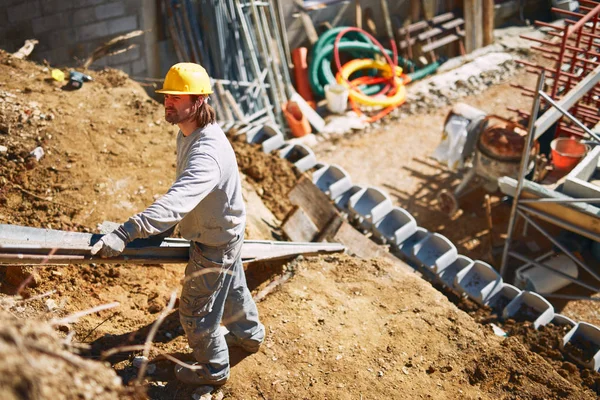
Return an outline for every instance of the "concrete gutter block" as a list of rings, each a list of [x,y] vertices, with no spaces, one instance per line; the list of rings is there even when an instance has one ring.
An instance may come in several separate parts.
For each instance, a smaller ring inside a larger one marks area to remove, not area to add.
[[[109,34],[108,22],[102,21],[82,26],[77,30],[77,37],[79,41],[85,41],[93,39],[96,39],[108,36]]]
[[[247,143],[261,144],[264,153],[270,153],[284,145],[285,139],[281,131],[277,127],[273,125],[268,124],[248,132],[247,135]]]
[[[571,358],[586,368],[596,371],[600,371],[600,328],[594,325],[584,322],[579,322],[565,335],[561,344],[561,349],[565,351]]]
[[[551,322],[554,317],[554,309],[551,303],[542,296],[537,293],[529,291],[522,291],[519,295],[514,298],[505,308],[502,315],[504,319],[510,318],[519,321],[531,321],[535,330],[541,326],[546,325]]]
[[[14,24],[18,23],[26,20],[29,21],[34,18],[42,16],[40,5],[38,1],[26,1],[19,4],[12,6],[6,8],[7,16],[9,23]],[[7,6],[5,5],[3,8]]]
[[[458,253],[456,248],[452,242],[444,236],[438,233],[433,233],[413,248],[414,258],[419,261],[421,265],[433,273],[446,268],[450,265],[457,259]]]
[[[88,24],[96,21],[97,20],[95,12],[93,8],[84,8],[78,9],[73,11],[73,15],[72,19],[73,23],[73,26],[79,26]]]
[[[33,30],[36,35],[40,35],[49,31],[54,31],[68,25],[66,22],[66,14],[54,14],[52,15],[44,16],[34,19],[32,23]]]
[[[403,242],[415,233],[417,229],[417,224],[415,218],[405,209],[399,207],[395,207],[379,221],[373,226],[373,234],[381,240],[397,246]]]
[[[574,327],[577,323],[572,319],[561,314],[555,314],[551,322],[553,325],[558,326],[567,326]]]
[[[348,207],[350,212],[350,216],[357,221],[361,228],[370,230],[372,226],[390,212],[393,207],[391,200],[385,192],[375,187],[367,187],[356,193],[348,200]]]
[[[352,187],[352,182],[349,174],[340,166],[334,164],[330,165],[326,165],[319,169],[313,173],[313,183],[332,200],[338,197],[347,191]]]
[[[436,274],[441,283],[450,288],[452,288],[454,283],[455,278],[458,273],[466,268],[470,267],[473,263],[473,260],[463,255],[458,255],[455,261],[451,264],[445,268],[437,271]]]
[[[291,144],[284,147],[280,150],[280,157],[286,159],[291,162],[296,166],[300,172],[304,172],[314,167],[317,163],[316,157],[313,151],[307,146],[300,144]]]
[[[514,286],[503,282],[500,290],[491,296],[484,304],[490,307],[495,312],[499,315],[502,315],[503,311],[508,304],[517,296],[521,293],[521,290]]]
[[[416,232],[397,246],[397,248],[403,257],[404,258],[414,263],[419,262],[413,258],[414,248],[419,246],[419,244],[427,238],[431,233],[426,229],[422,227],[417,227]]]
[[[125,7],[123,2],[118,1],[116,2],[97,5],[94,9],[96,17],[100,20],[105,19],[121,16],[121,15],[125,14]]]
[[[473,300],[482,305],[491,298],[493,294],[502,288],[502,278],[494,268],[488,264],[480,260],[476,260],[468,267],[457,273],[454,282],[454,287],[458,290],[464,293]]]
[[[342,211],[347,213],[349,212],[348,205],[349,199],[355,194],[360,191],[364,189],[364,187],[360,185],[354,185],[338,197],[334,201],[334,203],[338,209]]]
[[[107,20],[109,33],[112,35],[124,33],[132,31],[138,29],[137,16],[133,15],[134,16],[128,16],[112,19]]]

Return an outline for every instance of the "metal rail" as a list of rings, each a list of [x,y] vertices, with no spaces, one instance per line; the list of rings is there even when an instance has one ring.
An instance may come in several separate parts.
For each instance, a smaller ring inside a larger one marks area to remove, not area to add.
[[[44,264],[48,265],[63,264],[114,263],[154,264],[179,263],[187,263],[189,256],[190,241],[177,238],[164,238],[156,237],[134,241],[128,245],[120,256],[109,258],[101,258],[90,254],[91,247],[100,239],[102,235],[96,234],[73,232],[0,224],[0,264],[23,265]],[[311,255],[344,251],[345,247],[338,243],[283,242],[271,241],[245,240],[242,247],[242,261],[246,263],[264,260],[269,260],[292,257],[296,255]]]

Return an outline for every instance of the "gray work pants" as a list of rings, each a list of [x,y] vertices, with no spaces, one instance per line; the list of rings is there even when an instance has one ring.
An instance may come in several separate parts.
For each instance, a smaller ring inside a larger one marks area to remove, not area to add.
[[[196,360],[205,367],[198,372],[205,378],[217,382],[225,380],[229,377],[229,357],[227,344],[220,328],[221,323],[239,339],[261,343],[264,338],[264,326],[259,322],[257,308],[247,286],[241,258],[243,236],[231,243],[222,247],[210,247],[192,241],[190,245],[190,259],[185,272],[185,278],[179,304],[180,321],[186,333],[190,347]]]

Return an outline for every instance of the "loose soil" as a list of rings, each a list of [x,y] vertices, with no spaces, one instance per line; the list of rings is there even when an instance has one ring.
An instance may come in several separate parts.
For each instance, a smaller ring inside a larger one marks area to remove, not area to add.
[[[528,348],[516,337],[501,339],[450,302],[442,293],[415,275],[406,272],[400,264],[340,255],[248,266],[247,273],[250,287],[256,294],[282,272],[294,273],[291,279],[257,305],[268,334],[260,352],[248,357],[232,351],[232,377],[219,392],[231,399],[363,398],[508,399],[597,398],[588,385],[564,378],[556,367]],[[176,129],[163,121],[163,107],[147,97],[142,88],[118,71],[88,72],[96,79],[75,91],[62,90],[63,83],[52,81],[49,68],[13,58],[0,50],[0,144],[9,149],[0,155],[0,223],[96,232],[96,224],[105,220],[121,222],[142,209],[167,190],[174,175],[174,141]],[[105,352],[128,344],[143,344],[160,311],[164,310],[172,293],[179,291],[184,265],[101,265],[63,266],[22,269],[1,268],[2,292],[18,292],[28,300],[2,294],[2,308],[19,318],[1,315],[0,346],[3,389],[9,398],[60,398],[115,398],[138,395],[130,387],[139,373],[132,360],[142,352],[123,349],[110,357]],[[165,353],[186,360],[191,355],[174,309],[160,326],[149,355],[153,369],[147,377],[147,397],[154,399],[189,399],[194,389],[178,383],[172,375],[173,363],[160,356]],[[274,214],[284,216],[291,207],[283,198],[299,174],[278,157],[263,155],[257,148],[234,141],[241,169]],[[407,141],[413,129],[432,140],[439,130],[436,122],[442,115],[420,116],[404,121],[394,135]],[[43,322],[114,301],[120,305],[52,328]],[[429,215],[427,201],[418,190],[404,199],[415,202],[417,220],[432,224],[437,215]],[[359,160],[363,168],[383,160],[394,148],[390,144],[384,152],[370,159],[364,157],[367,147],[345,160]],[[28,154],[39,145],[46,152],[39,162]],[[66,350],[63,341],[81,349],[82,357]],[[399,175],[394,187],[412,191]],[[480,224],[476,216],[466,218],[465,225]],[[369,182],[383,179],[370,169]],[[354,138],[366,145],[371,134]],[[35,377],[39,386],[33,387],[27,377]],[[126,387],[117,385],[115,370]],[[25,276],[30,276],[25,289],[20,286]]]

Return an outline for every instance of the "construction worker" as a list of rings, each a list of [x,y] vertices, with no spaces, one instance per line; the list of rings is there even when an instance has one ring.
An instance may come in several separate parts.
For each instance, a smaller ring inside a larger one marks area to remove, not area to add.
[[[176,180],[168,191],[143,212],[135,215],[113,232],[102,237],[92,248],[92,254],[98,254],[102,257],[112,257],[121,253],[127,244],[135,239],[161,234],[179,224],[181,235],[190,241],[190,254],[179,304],[180,320],[197,363],[191,368],[175,366],[176,377],[187,384],[220,386],[226,382],[230,374],[228,346],[238,346],[250,353],[257,352],[264,338],[264,326],[259,322],[257,308],[248,289],[241,260],[241,251],[245,226],[245,208],[242,197],[240,177],[234,151],[216,120],[214,109],[208,103],[208,95],[212,93],[209,76],[202,66],[192,63],[178,63],[169,69],[162,88],[156,92],[164,94],[165,120],[178,126]],[[224,336],[221,322],[229,332]]]

